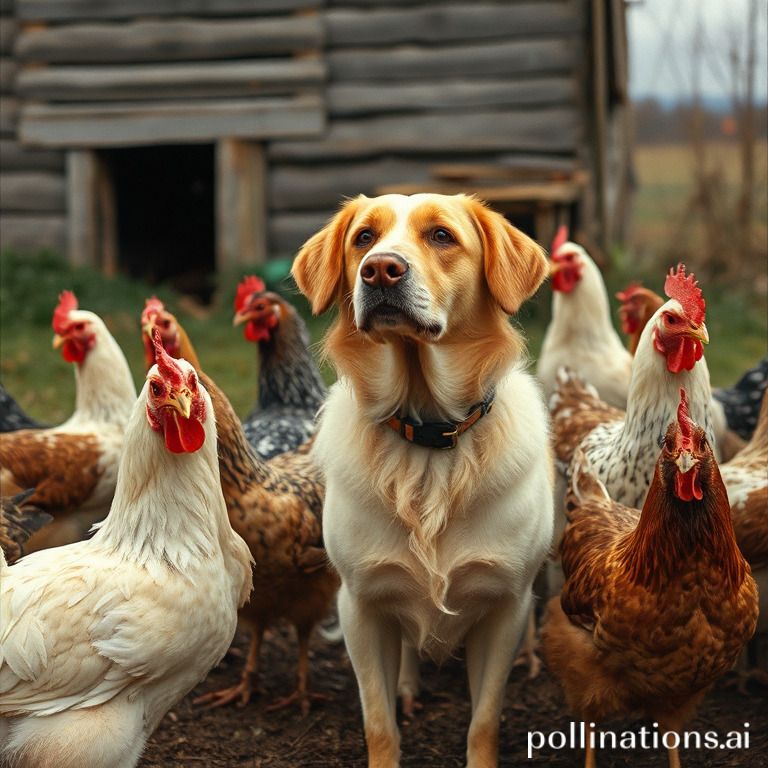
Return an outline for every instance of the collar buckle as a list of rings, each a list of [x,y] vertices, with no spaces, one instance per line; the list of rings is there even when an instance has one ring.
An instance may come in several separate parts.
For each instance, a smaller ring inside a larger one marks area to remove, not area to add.
[[[442,432],[442,436],[450,439],[450,445],[446,445],[441,448],[443,450],[450,450],[456,448],[458,444],[458,440],[459,434],[458,427],[456,427],[450,431]]]

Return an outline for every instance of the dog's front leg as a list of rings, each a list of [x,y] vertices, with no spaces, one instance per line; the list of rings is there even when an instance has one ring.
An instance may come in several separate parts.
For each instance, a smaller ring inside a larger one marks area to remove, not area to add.
[[[500,603],[471,628],[466,637],[466,659],[472,705],[472,718],[469,730],[467,748],[467,768],[496,768],[498,761],[499,723],[505,690],[513,659],[526,622],[532,599],[530,589],[522,604],[518,598],[510,598]]]
[[[366,602],[355,597],[342,585],[338,599],[338,610],[347,648],[358,682],[363,713],[369,768],[396,768],[399,764],[399,735],[396,722],[396,705],[398,673],[401,653],[401,631],[397,622]]]

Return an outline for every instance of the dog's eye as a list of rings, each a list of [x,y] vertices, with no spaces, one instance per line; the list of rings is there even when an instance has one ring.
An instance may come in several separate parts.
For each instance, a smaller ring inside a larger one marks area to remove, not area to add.
[[[437,228],[431,232],[431,239],[435,242],[442,245],[454,243],[455,239],[451,233],[447,230],[443,228]]]
[[[365,247],[371,244],[374,240],[374,234],[372,230],[368,229],[362,229],[357,235],[355,239],[355,245],[359,247]]]

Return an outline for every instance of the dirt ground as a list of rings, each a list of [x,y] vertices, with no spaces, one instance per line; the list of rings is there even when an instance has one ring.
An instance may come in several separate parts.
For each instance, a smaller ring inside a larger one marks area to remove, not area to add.
[[[297,708],[266,712],[268,703],[290,692],[294,677],[297,647],[289,630],[276,630],[266,639],[262,651],[261,696],[255,696],[246,708],[230,707],[205,711],[191,705],[195,695],[236,683],[242,659],[229,655],[193,693],[168,714],[150,741],[139,768],[267,768],[352,768],[365,765],[365,750],[356,684],[343,644],[331,645],[315,635],[311,660],[314,690],[327,695],[329,700],[314,702],[312,712],[303,720]],[[463,660],[457,659],[439,668],[425,662],[422,666],[423,685],[422,708],[410,722],[401,718],[402,768],[459,768],[464,765],[465,740],[470,710]],[[525,669],[514,669],[508,685],[501,729],[500,766],[538,765],[561,768],[584,765],[581,751],[542,749],[531,761],[527,759],[528,731],[568,731],[570,719],[557,686],[545,669],[535,681],[527,681]],[[768,768],[768,690],[755,685],[746,696],[720,683],[705,701],[689,730],[716,730],[723,738],[730,731],[744,731],[744,723],[749,723],[750,750],[689,750],[681,753],[684,768]],[[616,751],[599,753],[599,768],[666,768],[667,760],[663,751]],[[616,731],[638,730],[644,723],[613,723]],[[248,638],[238,635],[234,647],[245,652]]]

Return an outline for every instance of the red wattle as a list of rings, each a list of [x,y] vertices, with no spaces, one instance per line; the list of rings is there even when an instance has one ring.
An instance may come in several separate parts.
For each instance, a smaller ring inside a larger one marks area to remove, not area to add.
[[[691,338],[687,336],[681,336],[673,339],[672,341],[664,352],[666,357],[667,367],[670,372],[674,373],[678,373],[684,370],[691,371],[695,364],[703,356],[703,344],[697,339]]]
[[[698,476],[698,466],[694,466],[685,474],[678,472],[675,478],[675,495],[681,500],[686,501],[690,501],[694,499],[701,500],[703,497],[703,492],[699,483]]]
[[[195,419],[186,419],[175,411],[171,411],[165,418],[163,428],[166,448],[173,453],[191,453],[201,449],[205,439],[205,433],[203,425]]]
[[[269,341],[270,337],[269,329],[262,324],[258,324],[250,320],[246,325],[244,334],[246,339],[252,342]]]
[[[62,356],[65,361],[73,363],[82,363],[85,359],[87,351],[86,347],[77,341],[69,339],[64,342],[62,349]]]
[[[580,279],[580,275],[577,270],[565,267],[560,269],[553,275],[552,282],[552,286],[553,290],[565,293],[570,293],[576,286]]]

